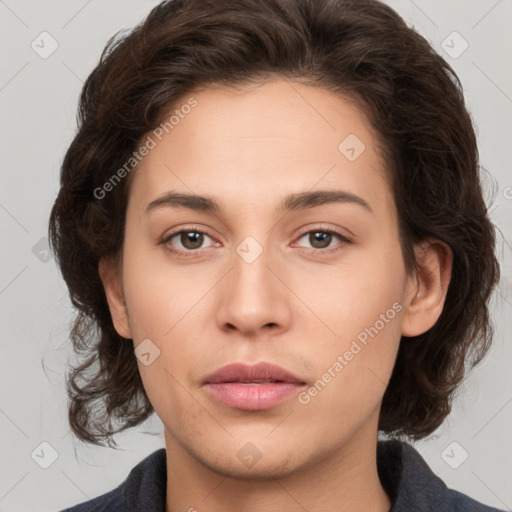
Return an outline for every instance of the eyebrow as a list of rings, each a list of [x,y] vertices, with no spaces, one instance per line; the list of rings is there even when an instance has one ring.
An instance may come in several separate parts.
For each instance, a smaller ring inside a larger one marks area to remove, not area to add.
[[[305,192],[292,194],[283,199],[276,209],[277,213],[288,212],[307,209],[326,204],[337,203],[358,205],[370,212],[374,212],[369,204],[362,198],[354,194],[348,192],[336,190],[322,190],[324,191]],[[160,208],[167,207],[182,207],[194,210],[215,213],[219,213],[223,210],[221,204],[211,197],[197,195],[195,194],[187,194],[170,191],[151,202],[146,209],[147,213]]]

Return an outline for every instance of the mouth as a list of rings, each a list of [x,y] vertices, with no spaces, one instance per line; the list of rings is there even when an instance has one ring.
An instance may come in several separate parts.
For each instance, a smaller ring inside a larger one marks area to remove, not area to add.
[[[219,369],[204,379],[203,384],[230,383],[260,384],[261,383],[286,383],[305,384],[304,381],[292,373],[278,366],[271,363],[262,362],[255,365],[249,365],[242,363],[235,363],[227,365]]]
[[[269,363],[261,363],[252,366],[240,363],[235,363],[223,367],[207,377],[202,383],[211,397],[229,407],[244,410],[262,410],[271,408],[276,406],[298,392],[307,383],[290,372],[276,365]]]

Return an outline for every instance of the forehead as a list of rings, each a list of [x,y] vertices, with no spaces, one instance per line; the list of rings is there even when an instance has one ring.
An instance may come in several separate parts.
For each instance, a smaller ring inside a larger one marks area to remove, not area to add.
[[[148,135],[154,142],[153,147],[138,165],[131,187],[130,202],[146,206],[166,191],[175,190],[190,194],[219,196],[223,204],[236,206],[269,204],[279,197],[315,189],[341,189],[363,197],[377,206],[389,200],[389,189],[377,147],[377,138],[363,113],[346,98],[323,89],[281,79],[258,86],[245,87],[241,89],[210,87],[186,95],[177,101],[162,125]],[[194,108],[179,108],[187,104],[194,104]]]

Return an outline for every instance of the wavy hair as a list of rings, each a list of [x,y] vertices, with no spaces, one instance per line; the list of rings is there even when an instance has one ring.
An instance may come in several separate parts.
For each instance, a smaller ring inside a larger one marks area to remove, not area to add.
[[[467,370],[481,360],[489,348],[493,332],[487,303],[499,278],[499,265],[495,255],[495,228],[490,222],[480,183],[477,143],[472,119],[466,107],[460,81],[448,63],[390,7],[376,0],[172,0],[160,3],[132,30],[119,32],[109,40],[98,63],[85,82],[80,97],[77,132],[68,149],[61,168],[60,189],[50,216],[48,237],[77,312],[70,336],[79,361],[67,374],[70,425],[75,435],[88,443],[116,445],[111,436],[144,421],[154,410],[144,390],[132,344],[115,332],[98,269],[100,258],[121,256],[125,214],[131,179],[136,169],[101,198],[96,193],[135,152],[144,136],[159,125],[180,98],[198,88],[214,84],[232,87],[283,77],[338,92],[358,105],[376,131],[397,207],[403,257],[408,272],[415,270],[413,244],[430,237],[446,242],[454,254],[453,270],[443,312],[435,325],[423,335],[401,340],[396,363],[382,403],[378,429],[389,434],[419,439],[432,433],[450,412],[452,398]]]

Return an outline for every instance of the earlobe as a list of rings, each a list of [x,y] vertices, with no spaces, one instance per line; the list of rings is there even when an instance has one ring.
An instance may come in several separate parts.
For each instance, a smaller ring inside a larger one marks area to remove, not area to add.
[[[429,239],[423,241],[414,248],[418,265],[417,272],[409,278],[406,288],[405,297],[405,309],[402,321],[402,335],[410,337],[422,334],[432,328],[442,313],[451,277],[453,261],[453,253],[447,244],[435,239]]]
[[[105,258],[99,261],[98,269],[100,277],[102,281],[110,311],[113,323],[116,330],[119,335],[128,339],[132,338],[127,309],[122,289],[122,281],[119,270],[119,265],[114,260]]]

